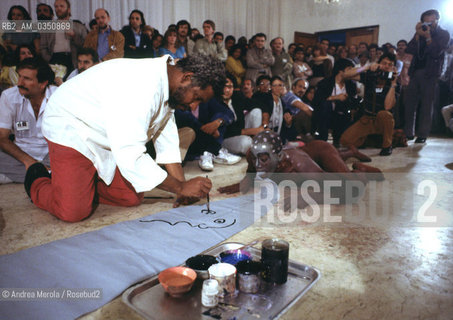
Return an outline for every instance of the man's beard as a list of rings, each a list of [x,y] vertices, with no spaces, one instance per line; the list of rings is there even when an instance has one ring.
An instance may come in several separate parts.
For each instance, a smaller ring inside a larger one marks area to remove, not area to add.
[[[66,11],[59,15],[56,16],[60,19],[64,19],[68,17],[69,17],[69,10],[66,10]]]
[[[169,103],[170,108],[175,109],[179,107],[186,111],[190,108],[189,106],[182,103],[184,99],[184,97],[188,90],[193,86],[189,85],[188,85],[184,87],[182,86],[178,87],[170,96],[168,100],[168,105]]]

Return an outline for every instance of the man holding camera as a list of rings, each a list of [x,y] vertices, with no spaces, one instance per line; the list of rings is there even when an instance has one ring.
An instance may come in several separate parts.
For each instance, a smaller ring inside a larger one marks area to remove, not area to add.
[[[439,77],[441,73],[445,50],[447,49],[450,38],[449,33],[438,25],[438,21],[440,17],[438,10],[428,10],[421,15],[421,21],[416,24],[416,33],[408,45],[406,52],[412,54],[413,58],[409,70],[410,81],[406,91],[405,102],[405,134],[409,140],[413,139],[415,134],[417,135],[416,143],[424,143],[429,134],[431,128],[433,108],[433,104],[435,99],[436,87]],[[416,110],[420,102],[420,110]],[[417,128],[416,125],[416,118],[418,118]]]
[[[396,60],[396,56],[391,53],[386,53],[380,57],[379,62],[349,70],[345,70],[343,77],[346,79],[358,78],[360,74],[360,81],[365,85],[365,91],[363,105],[363,116],[343,133],[340,139],[340,143],[344,146],[351,146],[359,147],[364,143],[368,135],[374,134],[378,134],[382,135],[382,149],[380,153],[381,156],[389,156],[392,152],[392,142],[394,123],[394,119],[391,110],[394,106],[396,102],[396,70],[395,66]]]

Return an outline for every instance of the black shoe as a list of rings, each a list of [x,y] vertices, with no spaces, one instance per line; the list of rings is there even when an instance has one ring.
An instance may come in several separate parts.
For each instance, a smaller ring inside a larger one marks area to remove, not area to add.
[[[417,140],[416,138],[415,143],[425,143],[426,142],[426,138],[417,137]]]
[[[406,137],[408,141],[415,139],[414,138],[414,136],[408,136]]]
[[[32,183],[37,179],[41,177],[46,177],[50,178],[51,176],[48,171],[46,167],[41,163],[37,162],[30,166],[27,171],[26,174],[24,182],[24,186],[27,193],[30,198],[30,191]]]
[[[392,146],[386,148],[382,148],[381,152],[378,154],[381,156],[388,156],[392,154]]]

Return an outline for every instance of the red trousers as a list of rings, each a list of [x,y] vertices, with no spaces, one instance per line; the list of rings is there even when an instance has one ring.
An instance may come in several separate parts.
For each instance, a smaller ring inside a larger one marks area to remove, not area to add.
[[[40,208],[49,212],[62,220],[70,222],[77,222],[89,216],[93,211],[97,203],[107,204],[117,206],[137,206],[142,202],[144,194],[136,192],[131,184],[122,176],[117,167],[112,183],[108,186],[97,176],[97,172],[91,161],[74,149],[67,147],[48,141],[51,167],[51,179],[47,178],[38,178],[32,184],[30,192],[33,203]]]

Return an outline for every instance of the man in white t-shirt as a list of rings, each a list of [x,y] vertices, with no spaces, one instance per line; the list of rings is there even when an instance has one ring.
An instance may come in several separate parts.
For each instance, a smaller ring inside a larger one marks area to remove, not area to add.
[[[50,67],[43,59],[35,58],[29,58],[24,60],[17,66],[17,70],[19,77],[17,86],[8,89],[3,92],[0,99],[0,183],[17,182],[23,183],[26,170],[31,165],[37,161],[41,161],[49,166],[48,149],[47,143],[44,138],[41,131],[41,126],[43,115],[47,102],[51,95],[56,90],[56,86],[48,86],[54,79],[54,74]],[[13,134],[14,140],[11,139]]]
[[[161,58],[147,59],[113,59],[94,66],[61,86],[49,101],[43,121],[43,133],[48,141],[52,168],[52,178],[47,177],[41,164],[33,165],[27,172],[25,187],[35,205],[63,220],[73,222],[82,220],[92,213],[96,203],[101,203],[120,206],[135,206],[141,203],[143,192],[158,188],[175,193],[177,197],[176,205],[190,203],[208,193],[212,185],[210,179],[198,177],[185,181],[181,163],[178,133],[174,117],[174,108],[186,108],[190,105],[208,101],[215,93],[220,94],[225,82],[224,68],[220,60],[206,55],[193,55],[178,61],[176,66],[167,54]],[[146,151],[146,142],[153,140],[156,156],[154,161]]]

